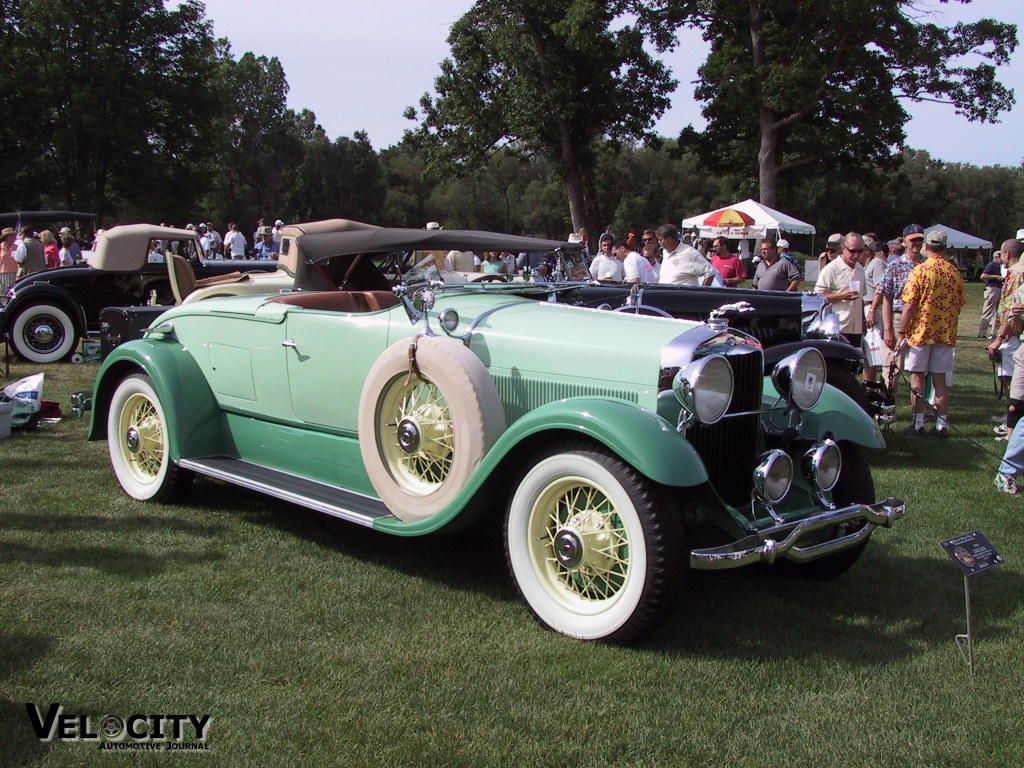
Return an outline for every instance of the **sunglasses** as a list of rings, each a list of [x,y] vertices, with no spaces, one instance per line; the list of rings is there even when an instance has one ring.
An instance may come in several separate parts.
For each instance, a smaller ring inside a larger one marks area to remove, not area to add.
[[[863,248],[846,248],[847,251],[851,253],[858,254],[862,253],[867,249]]]

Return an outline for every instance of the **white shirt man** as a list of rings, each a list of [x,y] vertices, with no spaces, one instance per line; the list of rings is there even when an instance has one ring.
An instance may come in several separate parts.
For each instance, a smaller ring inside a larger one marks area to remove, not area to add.
[[[815,287],[815,292],[821,294],[832,304],[832,308],[839,317],[841,332],[856,346],[860,345],[865,323],[864,314],[864,298],[866,294],[866,278],[861,261],[861,256],[865,249],[863,240],[860,234],[851,232],[842,241],[842,247],[838,257],[828,262],[820,272]]]
[[[284,221],[277,219],[274,224],[272,231],[273,242],[278,245],[280,244],[282,235],[282,229],[284,225]]]
[[[212,242],[211,258],[219,258],[222,253],[223,255],[223,239],[219,232],[217,232],[213,225],[209,225],[208,232]]]
[[[599,252],[594,258],[590,266],[590,274],[593,279],[608,282],[622,283],[623,273],[622,262],[613,256],[613,246],[614,240],[612,236],[605,233],[599,243]]]
[[[680,242],[678,230],[674,225],[666,224],[658,228],[657,237],[663,251],[663,256],[659,282],[665,284],[699,285],[710,286],[718,273],[706,258],[694,248]]]
[[[236,223],[231,223],[227,234],[224,239],[224,253],[227,258],[234,259],[243,259],[245,256],[247,242],[245,237],[238,229]]]
[[[209,232],[206,223],[201,223],[197,228],[199,235],[199,244],[204,258],[209,259],[217,258],[217,253],[214,247],[215,241]]]
[[[616,257],[622,262],[623,272],[623,283],[654,283],[658,281],[651,263],[638,252],[630,250],[624,241],[617,241],[612,248]]]

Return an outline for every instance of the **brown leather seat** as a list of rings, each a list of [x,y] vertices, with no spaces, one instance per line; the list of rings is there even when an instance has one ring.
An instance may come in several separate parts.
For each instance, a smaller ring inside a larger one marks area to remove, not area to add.
[[[401,301],[389,291],[315,291],[313,292],[296,292],[272,297],[271,301],[313,310],[329,311],[349,313],[361,313],[377,311],[395,306]]]

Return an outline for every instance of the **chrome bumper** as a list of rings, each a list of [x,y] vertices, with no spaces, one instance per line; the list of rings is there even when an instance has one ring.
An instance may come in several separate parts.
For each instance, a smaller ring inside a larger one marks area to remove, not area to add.
[[[690,567],[694,569],[711,570],[735,568],[758,562],[772,564],[779,556],[798,562],[805,562],[849,548],[869,538],[875,527],[890,527],[893,522],[906,514],[906,506],[902,500],[890,497],[878,503],[867,505],[855,505],[825,512],[792,524],[777,525],[759,531],[730,544],[713,548],[694,550],[690,553]],[[797,547],[799,540],[807,534],[825,528],[860,522],[867,523],[852,532],[823,542]]]

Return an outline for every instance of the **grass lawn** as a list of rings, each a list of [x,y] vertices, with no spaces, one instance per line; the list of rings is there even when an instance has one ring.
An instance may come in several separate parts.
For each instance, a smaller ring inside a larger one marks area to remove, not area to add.
[[[645,644],[630,648],[583,644],[540,629],[514,594],[493,528],[426,540],[389,537],[209,480],[197,480],[188,506],[134,503],[119,490],[103,444],[85,441],[86,423],[70,418],[0,442],[0,766],[152,764],[189,759],[211,765],[862,766],[1019,766],[1024,764],[1022,685],[1024,678],[1024,500],[998,493],[991,482],[1003,444],[993,441],[991,416],[999,412],[983,342],[976,338],[982,288],[972,282],[962,321],[949,441],[905,439],[905,402],[886,451],[870,453],[878,494],[903,496],[911,513],[895,527],[877,532],[862,560],[831,584],[805,583],[762,569],[693,574],[673,615]],[[108,754],[93,743],[39,742],[29,724],[25,702],[90,716],[94,729],[104,714],[211,714],[206,751],[200,755]],[[972,680],[952,638],[965,630],[963,579],[939,541],[982,529],[1008,562],[973,580],[978,673]],[[91,385],[97,366],[47,365],[45,396],[69,411],[68,393]],[[13,362],[11,381],[41,368]]]

